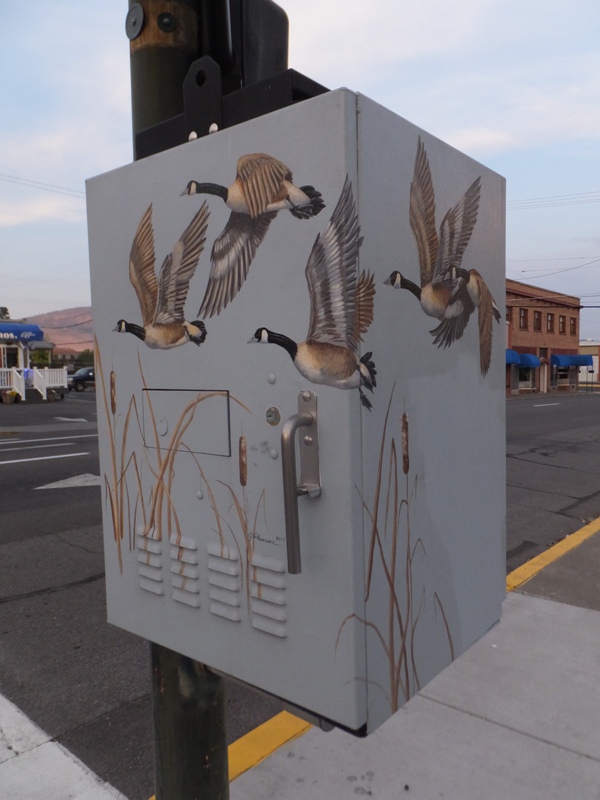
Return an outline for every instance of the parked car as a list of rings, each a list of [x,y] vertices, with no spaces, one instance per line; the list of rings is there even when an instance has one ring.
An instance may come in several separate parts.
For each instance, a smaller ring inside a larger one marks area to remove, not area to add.
[[[86,387],[95,386],[95,369],[92,367],[86,367],[78,370],[72,375],[67,376],[69,391],[74,390],[79,392],[84,390]]]

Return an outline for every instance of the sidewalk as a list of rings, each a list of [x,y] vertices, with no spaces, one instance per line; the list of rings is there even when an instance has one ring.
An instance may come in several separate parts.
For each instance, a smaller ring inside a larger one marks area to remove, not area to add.
[[[321,800],[368,797],[378,800],[435,800],[599,800],[600,791],[600,520],[595,521],[510,575],[507,583],[513,590],[505,600],[502,621],[426,687],[380,729],[362,741],[337,730],[326,734],[315,728],[274,749],[281,740],[263,750],[256,746],[261,734],[254,736],[253,751],[245,771],[231,783],[231,800]],[[0,800],[111,800],[122,797],[29,722],[9,703],[0,697]],[[240,739],[229,751],[246,750],[246,742]]]
[[[0,800],[127,800],[120,793],[103,782],[63,747],[52,741],[10,702],[0,695]]]

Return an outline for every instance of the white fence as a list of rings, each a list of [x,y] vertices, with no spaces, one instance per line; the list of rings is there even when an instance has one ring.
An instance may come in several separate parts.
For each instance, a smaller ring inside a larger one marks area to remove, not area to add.
[[[24,401],[25,398],[25,381],[22,373],[23,372],[15,368],[4,368],[0,370],[0,391],[16,391]]]
[[[25,398],[25,385],[31,386],[40,393],[43,398],[47,399],[47,389],[68,389],[67,374],[67,367],[54,369],[44,368],[45,369],[32,368],[28,370],[13,368],[0,369],[0,391],[16,391],[24,402]]]

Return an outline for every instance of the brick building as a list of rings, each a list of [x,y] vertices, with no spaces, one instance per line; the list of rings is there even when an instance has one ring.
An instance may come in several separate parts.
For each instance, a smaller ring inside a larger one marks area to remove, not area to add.
[[[591,364],[591,356],[579,356],[580,298],[560,293],[506,279],[506,316],[508,324],[508,341],[506,379],[507,394],[528,392],[575,391],[578,385],[579,367]]]

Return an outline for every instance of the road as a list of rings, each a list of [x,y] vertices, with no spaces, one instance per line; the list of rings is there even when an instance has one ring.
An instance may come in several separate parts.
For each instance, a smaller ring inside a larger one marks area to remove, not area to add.
[[[507,400],[507,568],[509,572],[600,515],[600,394],[525,396]]]
[[[79,394],[62,402],[36,405],[34,411],[38,424],[27,426],[26,433],[11,435],[10,423],[19,431],[32,407],[25,404],[0,408],[0,426],[7,428],[0,439],[0,458],[2,462],[0,477],[2,524],[0,528],[0,545],[15,539],[22,541],[38,537],[41,531],[51,531],[56,534],[80,526],[99,524],[101,517],[97,487],[83,487],[69,494],[69,505],[65,509],[65,494],[56,490],[36,491],[39,487],[79,475],[92,474],[98,477],[98,454],[95,407],[93,394],[85,395]]]
[[[100,491],[97,485],[84,485],[83,475],[98,475],[95,394],[87,391],[54,403],[0,406],[0,691],[51,735],[132,800],[147,800],[153,792],[153,751],[147,643],[105,623]],[[507,563],[509,572],[600,513],[600,395],[512,398],[507,401]],[[280,710],[279,704],[230,684],[228,688],[228,737],[231,741]],[[75,478],[75,485],[40,488]]]

